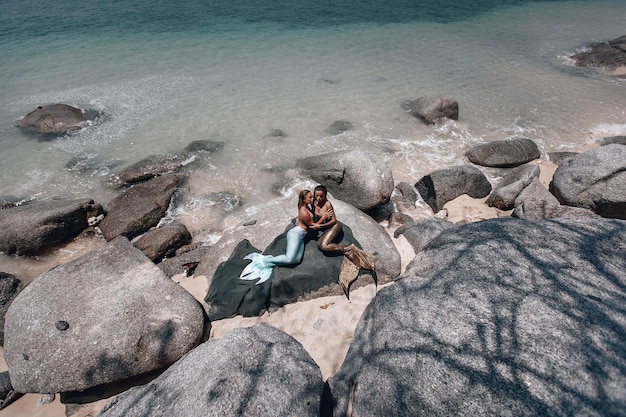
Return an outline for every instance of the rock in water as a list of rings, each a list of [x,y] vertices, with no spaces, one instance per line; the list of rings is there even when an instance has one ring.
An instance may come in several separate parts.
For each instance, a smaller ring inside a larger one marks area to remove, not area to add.
[[[47,105],[39,106],[36,109],[17,121],[16,125],[23,129],[46,134],[59,134],[78,129],[84,126],[89,120],[82,110],[65,104],[57,103]]]

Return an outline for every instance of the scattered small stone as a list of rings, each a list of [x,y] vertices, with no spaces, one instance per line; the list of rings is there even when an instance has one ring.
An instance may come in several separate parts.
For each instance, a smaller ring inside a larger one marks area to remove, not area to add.
[[[243,226],[251,226],[256,224],[258,222],[255,220],[251,220],[250,221],[246,221],[244,224],[243,222]]]
[[[67,330],[69,327],[69,323],[61,320],[62,321],[57,321],[55,324],[55,326],[58,330],[63,331]]]
[[[37,403],[39,406],[52,403],[55,399],[55,394],[47,394],[43,395],[38,399]]]

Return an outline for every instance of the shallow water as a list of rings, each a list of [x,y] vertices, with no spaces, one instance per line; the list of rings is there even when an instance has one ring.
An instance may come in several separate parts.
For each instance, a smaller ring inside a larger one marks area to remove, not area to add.
[[[223,228],[223,217],[277,197],[274,184],[291,168],[297,158],[337,150],[366,149],[391,165],[395,180],[413,182],[435,169],[465,163],[464,150],[476,143],[522,136],[535,140],[544,153],[560,150],[577,151],[603,136],[626,134],[626,83],[599,71],[576,68],[567,57],[590,42],[623,36],[626,20],[626,2],[613,0],[542,2],[511,1],[505,7],[499,2],[408,2],[319,2],[306,7],[296,0],[258,4],[249,0],[170,3],[138,1],[126,6],[64,0],[47,10],[38,9],[35,2],[1,2],[0,24],[0,196],[35,198],[89,196],[104,205],[119,192],[104,185],[108,176],[149,155],[179,152],[193,140],[212,139],[226,142],[223,151],[202,155],[190,179],[188,192],[170,215],[183,219],[195,233]],[[105,118],[75,134],[49,140],[22,133],[13,123],[42,103],[61,102],[102,112]],[[460,120],[429,127],[405,112],[400,104],[423,95],[443,95],[460,101]],[[228,192],[240,197],[244,205],[226,208],[215,201],[214,192]],[[328,135],[324,130],[336,120],[348,120],[356,127],[340,135]],[[301,182],[291,176],[282,189],[289,199]],[[69,160],[83,158],[85,169],[67,169]],[[270,136],[274,129],[284,130],[286,137]]]

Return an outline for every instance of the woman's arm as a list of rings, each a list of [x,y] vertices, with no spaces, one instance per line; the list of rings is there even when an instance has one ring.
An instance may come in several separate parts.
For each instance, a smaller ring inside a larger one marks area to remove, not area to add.
[[[310,211],[304,206],[299,209],[298,216],[299,221],[303,224],[309,229],[314,230],[319,230],[325,226],[323,223],[326,219],[330,218],[333,214],[332,210],[328,211],[328,210],[321,214],[320,219],[316,222],[313,221]]]

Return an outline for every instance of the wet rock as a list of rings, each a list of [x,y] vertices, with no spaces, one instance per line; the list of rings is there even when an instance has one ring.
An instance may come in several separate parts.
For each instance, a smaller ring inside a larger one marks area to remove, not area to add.
[[[205,330],[204,314],[201,306],[191,295],[165,275],[124,237],[119,237],[105,246],[94,250],[75,260],[52,269],[35,278],[14,300],[6,315],[4,352],[14,388],[20,392],[52,393],[83,390],[92,387],[121,380],[169,365],[199,343]],[[63,329],[62,321],[69,324],[65,330],[58,329],[59,324]]]
[[[166,173],[173,173],[178,171],[185,166],[193,162],[194,157],[187,154],[180,154],[176,155],[153,155],[143,159],[132,165],[118,175],[123,184],[130,184],[144,181]]]
[[[351,130],[355,127],[354,126],[351,122],[344,120],[338,120],[334,122],[329,126],[329,127],[325,129],[325,133],[326,133],[330,135],[338,135],[347,131]]]
[[[89,121],[83,110],[65,104],[55,103],[36,107],[36,109],[17,121],[16,125],[20,128],[27,130],[45,134],[60,134],[81,128]]]
[[[156,226],[167,211],[169,205],[173,195],[179,185],[187,178],[181,174],[166,174],[135,185],[125,191],[110,202],[106,208],[108,215],[98,224],[106,240],[111,240],[117,236],[122,235],[132,239]]]
[[[485,197],[490,193],[492,189],[491,185],[485,176],[478,168],[467,165],[461,165],[437,170],[421,178],[415,185],[415,187],[426,203],[430,206],[434,213],[440,212],[446,203],[464,194],[466,194],[473,198],[481,198]]]
[[[531,183],[539,178],[540,170],[539,166],[525,164],[513,169],[504,176],[499,184],[491,193],[485,203],[491,207],[495,207],[502,210],[509,210],[513,208],[515,204],[515,200],[521,191]]]
[[[326,186],[331,194],[336,198],[348,203],[362,210],[369,210],[388,203],[394,188],[392,172],[385,162],[364,151],[356,150],[354,151],[342,151],[323,154],[297,160],[297,166],[303,174]]]
[[[246,417],[319,416],[323,385],[320,368],[299,343],[289,335],[273,327],[265,325],[257,325],[250,328],[235,329],[219,339],[208,341],[195,349],[157,378],[145,385],[130,389],[107,404],[98,416],[107,417],[137,415],[157,417],[184,416],[237,416]]]
[[[609,416],[622,414],[626,396],[622,381],[626,380],[626,315],[622,307],[626,294],[626,221],[604,219],[580,219],[533,221],[506,218],[483,221],[445,230],[420,253],[397,282],[380,290],[362,315],[345,359],[336,375],[328,380],[334,406],[334,416],[377,416],[515,416],[580,415]]]
[[[491,142],[475,146],[468,150],[465,155],[471,162],[481,166],[490,167],[508,168],[515,167],[539,158],[540,154],[538,147],[531,139],[523,138],[518,139],[504,140]]]
[[[149,258],[154,261],[158,262],[165,257],[172,256],[178,248],[191,242],[192,237],[185,225],[179,222],[175,221],[161,227],[150,230],[134,243],[134,246],[141,250]]]
[[[572,55],[571,58],[575,60],[577,66],[583,66],[602,67],[613,68],[626,65],[626,35],[606,42],[599,42],[591,44],[586,50]]]
[[[458,120],[459,106],[458,101],[449,98],[423,96],[408,102],[405,106],[410,114],[421,119],[428,124],[433,124],[441,119],[446,118],[454,120]]]
[[[6,254],[27,255],[35,255],[40,253],[50,246],[69,240],[77,236],[80,232],[88,227],[88,213],[93,209],[94,201],[89,199],[75,199],[73,200],[59,200],[41,201],[6,209],[0,211],[0,250]]]
[[[572,206],[587,208],[604,217],[626,219],[626,147],[618,144],[610,144],[584,152],[563,162],[557,169],[554,174],[550,189],[561,203]]]

